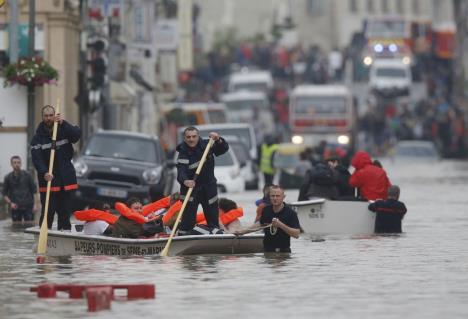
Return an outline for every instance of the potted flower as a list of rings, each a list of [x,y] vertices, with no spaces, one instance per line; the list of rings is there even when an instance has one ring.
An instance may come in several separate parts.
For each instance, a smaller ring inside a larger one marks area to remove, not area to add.
[[[40,86],[47,84],[56,84],[58,77],[58,72],[40,56],[32,57],[22,58],[16,63],[7,65],[3,70],[3,74],[5,78],[4,83],[4,87],[14,85],[14,84]]]

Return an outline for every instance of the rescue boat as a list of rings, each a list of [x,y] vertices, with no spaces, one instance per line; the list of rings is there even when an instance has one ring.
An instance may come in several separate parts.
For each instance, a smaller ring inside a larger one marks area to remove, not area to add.
[[[303,230],[306,234],[317,235],[366,235],[374,233],[375,220],[376,216],[375,213],[368,210],[369,202],[359,201],[343,201],[329,200],[322,198],[315,198],[310,200],[290,203],[291,206],[297,213],[300,224]]]
[[[53,230],[48,230],[47,247],[47,256],[91,255],[139,256],[159,255],[164,248],[168,240],[168,237],[150,238],[139,239],[117,238],[100,235],[87,235],[81,232],[77,231],[75,225],[72,225],[72,231],[68,232]],[[170,256],[181,255],[220,254],[250,254],[263,252],[263,234],[249,234],[241,236],[236,236],[232,234],[218,234],[214,235],[201,235],[177,236],[173,238],[169,251]],[[37,243],[40,231],[38,226],[27,228],[25,232],[34,235]]]

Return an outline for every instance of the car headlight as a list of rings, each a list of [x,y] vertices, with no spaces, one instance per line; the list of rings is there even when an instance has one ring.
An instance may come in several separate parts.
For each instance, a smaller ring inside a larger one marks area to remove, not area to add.
[[[345,135],[342,135],[338,136],[337,140],[339,144],[349,144],[350,139],[349,136]]]
[[[305,141],[304,140],[303,136],[299,135],[294,135],[292,138],[292,143],[295,144],[301,144]]]
[[[370,56],[366,56],[363,60],[363,62],[366,66],[370,66],[371,65],[373,61],[371,57]]]
[[[78,161],[74,161],[73,164],[76,172],[76,176],[79,177],[83,177],[87,171],[88,170],[88,166],[81,160],[76,160]]]
[[[159,182],[161,178],[162,174],[162,167],[158,167],[154,168],[150,168],[145,170],[142,175],[144,180],[148,183],[150,184],[154,184]]]
[[[406,64],[404,65],[409,65],[411,62],[411,58],[407,56],[406,56],[402,58],[402,63]]]

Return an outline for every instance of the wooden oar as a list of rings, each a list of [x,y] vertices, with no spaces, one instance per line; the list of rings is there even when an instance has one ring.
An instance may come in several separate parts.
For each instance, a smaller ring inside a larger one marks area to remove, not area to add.
[[[165,247],[161,253],[159,254],[162,256],[167,256],[168,254],[171,243],[176,231],[186,206],[192,193],[194,187],[190,187],[192,188],[189,188],[186,195],[181,208],[178,214],[170,235]],[[206,160],[209,151],[214,142],[214,140],[210,138],[206,147],[203,154],[194,176],[193,180],[196,181],[199,174]]]
[[[52,180],[48,181],[47,182],[46,197],[45,201],[44,210],[44,214],[40,230],[37,251],[37,253],[41,255],[45,255],[47,247],[48,227],[48,212],[50,193]],[[57,134],[58,122],[54,121],[53,127],[52,140],[52,144],[50,156],[48,174],[52,175],[55,153],[55,148],[56,138]],[[56,116],[60,111],[60,99],[57,99]]]

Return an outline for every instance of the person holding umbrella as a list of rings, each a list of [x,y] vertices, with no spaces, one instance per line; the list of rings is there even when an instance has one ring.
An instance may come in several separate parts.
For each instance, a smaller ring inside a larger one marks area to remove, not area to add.
[[[183,200],[188,192],[189,188],[193,188],[186,208],[182,215],[178,235],[191,235],[196,222],[196,217],[198,205],[201,204],[204,212],[208,227],[210,228],[212,233],[223,233],[219,226],[218,207],[217,181],[214,174],[215,161],[214,156],[219,156],[228,151],[229,147],[227,142],[215,132],[211,132],[209,136],[214,142],[207,156],[206,160],[195,182],[195,172],[201,160],[203,154],[208,144],[208,140],[201,139],[197,127],[190,126],[183,131],[184,141],[176,147],[178,153],[177,166],[177,179],[181,186],[180,193]]]

